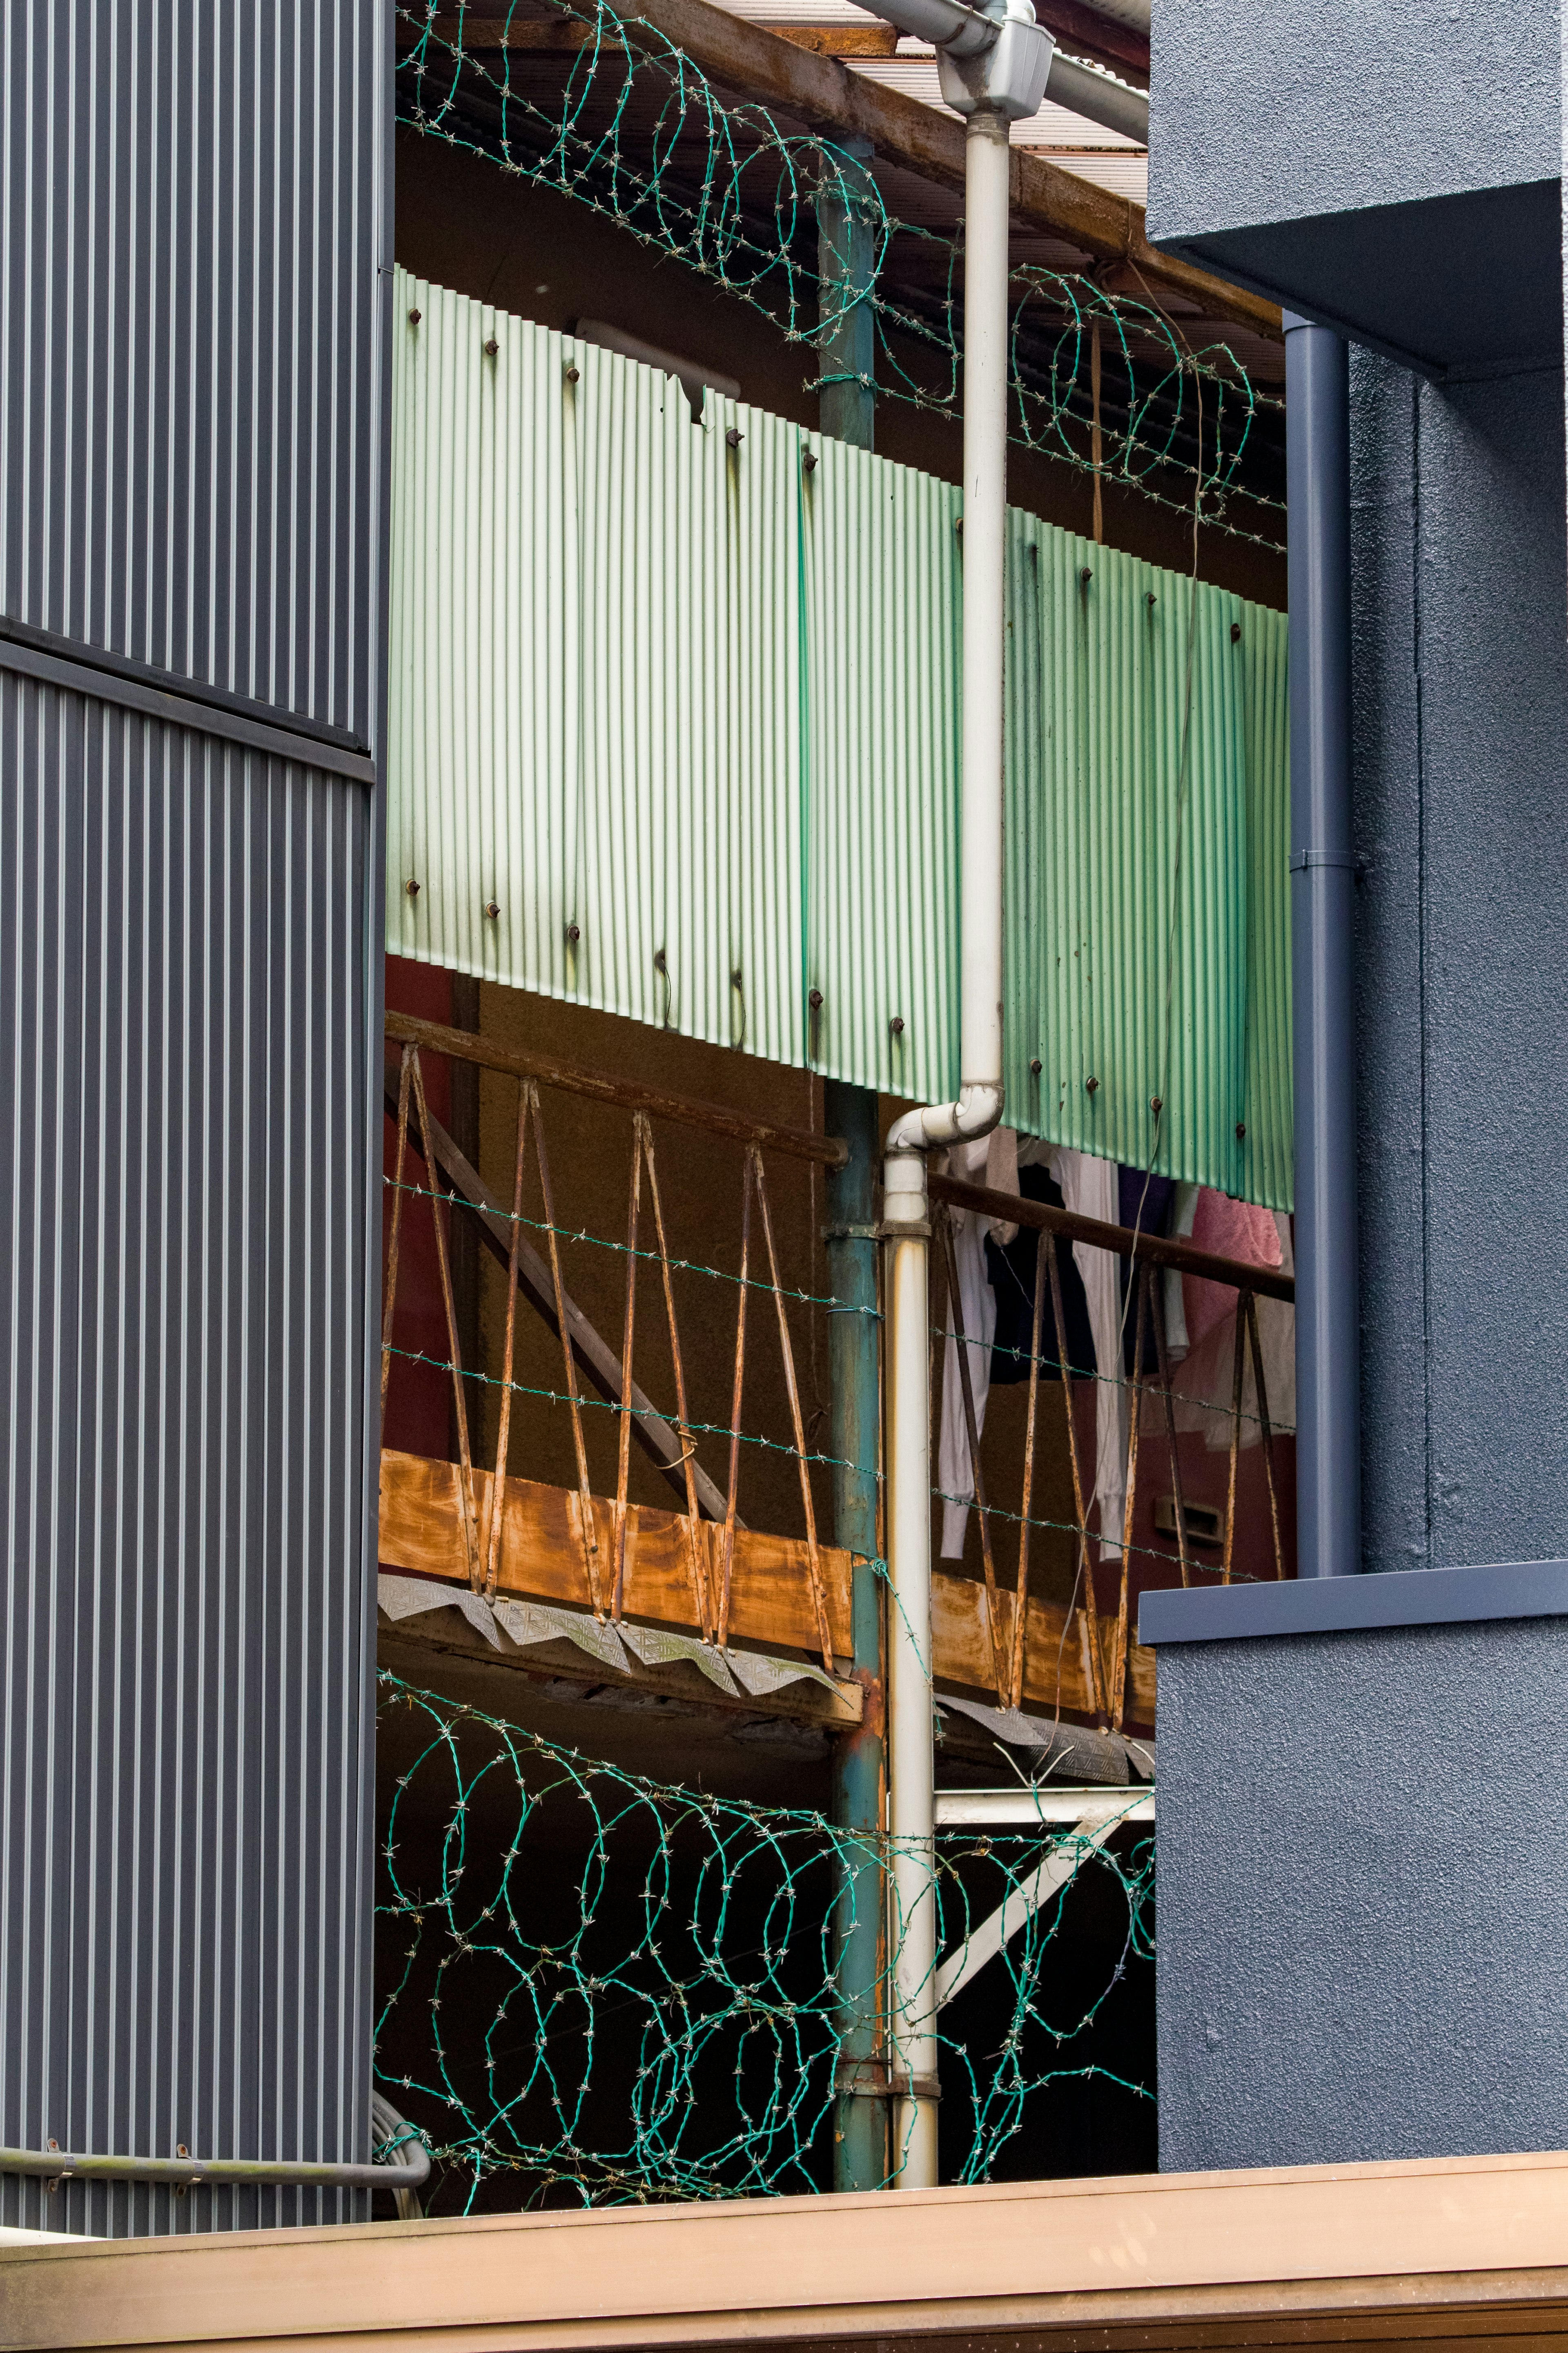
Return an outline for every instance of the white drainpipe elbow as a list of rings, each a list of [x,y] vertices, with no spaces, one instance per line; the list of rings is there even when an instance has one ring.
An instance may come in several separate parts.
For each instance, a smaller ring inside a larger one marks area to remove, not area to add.
[[[1000,1124],[1005,1098],[1001,1081],[968,1082],[962,1086],[957,1100],[946,1104],[922,1107],[902,1115],[889,1130],[884,1147],[887,1155],[922,1153],[940,1146],[978,1139],[989,1134]]]

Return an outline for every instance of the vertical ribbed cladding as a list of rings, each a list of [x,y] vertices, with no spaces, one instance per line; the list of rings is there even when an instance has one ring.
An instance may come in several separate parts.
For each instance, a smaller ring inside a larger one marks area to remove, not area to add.
[[[958,892],[959,641],[962,590],[956,528],[960,495],[952,486],[825,437],[813,444],[819,463],[804,480],[810,778],[811,908],[807,986],[822,992],[812,1061],[826,1074],[920,1101],[949,1100],[958,1085]]]
[[[7,2143],[168,2156],[182,2143],[200,2153],[361,2158],[366,2154],[370,1978],[363,1834],[371,1799],[362,1479],[366,1450],[366,923],[376,850],[374,799],[361,788],[0,671],[0,886],[7,908],[0,1043],[0,1150],[9,1234],[0,1260],[0,1440],[4,1446],[4,1648],[0,1654],[0,2128]],[[0,2178],[5,2222],[112,2233],[335,2219],[341,2200],[307,2193],[45,2186]]]
[[[383,24],[368,0],[274,0],[264,8],[191,7],[160,0],[113,7],[12,0],[0,13],[0,328],[5,357],[0,375],[0,612],[370,737],[377,663],[379,427],[376,322]]]
[[[1005,919],[1007,1118],[1023,1131],[1284,1208],[1290,1205],[1287,761],[1283,617],[1013,512],[1008,543],[1008,774]]]
[[[17,0],[0,12],[0,609],[17,620],[253,700],[304,730],[303,765],[242,749],[216,712],[185,729],[125,711],[111,667],[75,691],[35,683],[0,649],[0,1162],[10,1234],[0,1269],[0,1577],[5,1584],[0,1673],[0,2141],[111,2153],[364,2159],[369,2154],[375,1315],[379,1187],[370,1148],[380,1055],[381,794],[310,765],[309,731],[329,723],[380,751],[384,678],[384,347],[389,25],[372,0],[269,0],[258,10],[135,0],[110,8]],[[169,2192],[0,2179],[0,2221],[111,2234],[352,2218],[367,2200],[280,2190]]]
[[[946,1100],[958,1085],[959,492],[944,483],[709,394],[700,427],[674,379],[418,282],[400,279],[395,303],[398,438],[389,943],[395,949],[912,1098]],[[1007,1117],[1023,1130],[1285,1207],[1291,1190],[1283,617],[1014,512],[1009,522],[1005,922]]]
[[[801,913],[797,551],[792,489],[798,431],[781,420],[709,393],[699,423],[678,380],[605,351],[576,345],[581,476],[583,937],[573,995],[580,1000],[782,1061],[798,1061],[804,1050],[799,1002]]]
[[[577,529],[570,447],[577,429],[564,340],[398,271],[393,297],[394,483],[388,752],[387,948],[496,980],[529,973],[528,986],[570,995],[579,865]]]
[[[1241,608],[1244,658],[1241,669],[1247,784],[1250,933],[1248,946],[1250,987],[1246,1050],[1246,1133],[1241,1154],[1241,1194],[1279,1208],[1292,1206],[1294,1165],[1291,1025],[1290,899],[1288,857],[1280,849],[1289,840],[1288,616],[1254,606]]]

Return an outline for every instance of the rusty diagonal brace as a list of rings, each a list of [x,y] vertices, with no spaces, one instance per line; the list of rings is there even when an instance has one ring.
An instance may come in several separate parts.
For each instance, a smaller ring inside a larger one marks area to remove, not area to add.
[[[488,1251],[505,1271],[510,1267],[512,1245],[512,1220],[439,1122],[429,1114],[429,1144],[434,1165],[452,1190],[453,1206],[468,1217]],[[674,1429],[635,1382],[626,1399],[632,1431],[660,1472],[686,1503],[685,1451]],[[562,1299],[574,1356],[596,1391],[614,1406],[623,1403],[620,1358],[567,1293]],[[519,1235],[517,1250],[517,1289],[553,1334],[559,1334],[551,1271],[542,1256]],[[700,1466],[693,1463],[697,1498],[702,1515],[721,1522],[725,1516],[726,1497]],[[399,1111],[396,1067],[386,1073],[385,1100],[394,1119]],[[411,1139],[419,1123],[410,1118]]]

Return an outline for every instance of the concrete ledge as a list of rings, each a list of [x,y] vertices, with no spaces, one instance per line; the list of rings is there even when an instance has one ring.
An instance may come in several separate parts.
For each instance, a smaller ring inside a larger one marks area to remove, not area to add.
[[[0,2344],[11,2348],[220,2347],[236,2353],[297,2346],[325,2353],[389,2353],[394,2346],[471,2353],[580,2353],[773,2345],[842,2353],[1210,2353],[1222,2347],[1426,2348],[1458,2337],[1543,2348],[1568,2344],[1568,2158],[1550,2155],[1117,2179],[553,2213],[9,2249],[0,2271]]]
[[[1140,1606],[1139,1641],[1148,1646],[1568,1615],[1568,1560],[1550,1560],[1145,1592]]]

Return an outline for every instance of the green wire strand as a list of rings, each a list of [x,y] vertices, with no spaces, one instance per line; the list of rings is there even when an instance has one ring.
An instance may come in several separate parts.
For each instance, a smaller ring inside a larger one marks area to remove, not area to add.
[[[377,2079],[428,2137],[438,2172],[436,2202],[468,2211],[498,2179],[524,2208],[806,2192],[830,2184],[835,2070],[851,2021],[835,1981],[836,1940],[888,1867],[891,1842],[843,1831],[819,1814],[731,1799],[634,1774],[381,1671],[382,1753],[413,1754],[391,1781],[379,1826]],[[1072,1886],[1037,1909],[991,1964],[991,2029],[1005,2012],[1000,2043],[982,2049],[962,2031],[963,2002],[944,2013],[940,2054],[946,2118],[963,2120],[957,2180],[985,2182],[1053,2084],[1097,2076],[1143,2100],[1151,2090],[1074,2052],[1131,1964],[1152,1959],[1152,1840],[1136,1835],[1118,1852],[1055,1831],[939,1832],[934,1864],[939,1954],[954,1950],[1063,1843],[1120,1885],[1127,1917],[1117,1962],[1088,2001],[1061,2012],[1055,1954]],[[898,1924],[881,1993],[890,1995]]]
[[[582,35],[553,109],[514,83],[508,0],[498,71],[463,46],[467,10],[459,5],[456,37],[437,28],[437,0],[410,0],[395,12],[415,38],[397,72],[399,121],[582,203],[764,313],[790,342],[815,347],[862,303],[872,309],[878,336],[877,393],[952,417],[961,395],[960,241],[891,216],[872,178],[826,138],[785,135],[762,105],[724,103],[700,69],[658,29],[639,21],[636,34],[607,0],[554,0],[555,16]],[[1283,403],[1256,385],[1226,342],[1194,350],[1152,304],[1102,291],[1088,279],[1027,264],[1012,272],[1010,436],[1020,443],[1248,543],[1283,553],[1283,539],[1232,517],[1233,500],[1283,521],[1283,501],[1245,486],[1239,473],[1260,409],[1281,413]],[[869,290],[823,267],[817,223],[821,198],[873,232]],[[1096,328],[1101,335],[1101,463],[1082,448],[1093,414],[1087,362]],[[1207,389],[1195,465],[1178,453],[1190,400],[1200,380]],[[935,261],[937,285],[923,300],[909,291],[910,270]],[[1177,497],[1152,479],[1166,470],[1186,475],[1192,486]],[[845,378],[818,373],[804,380],[808,391]]]

